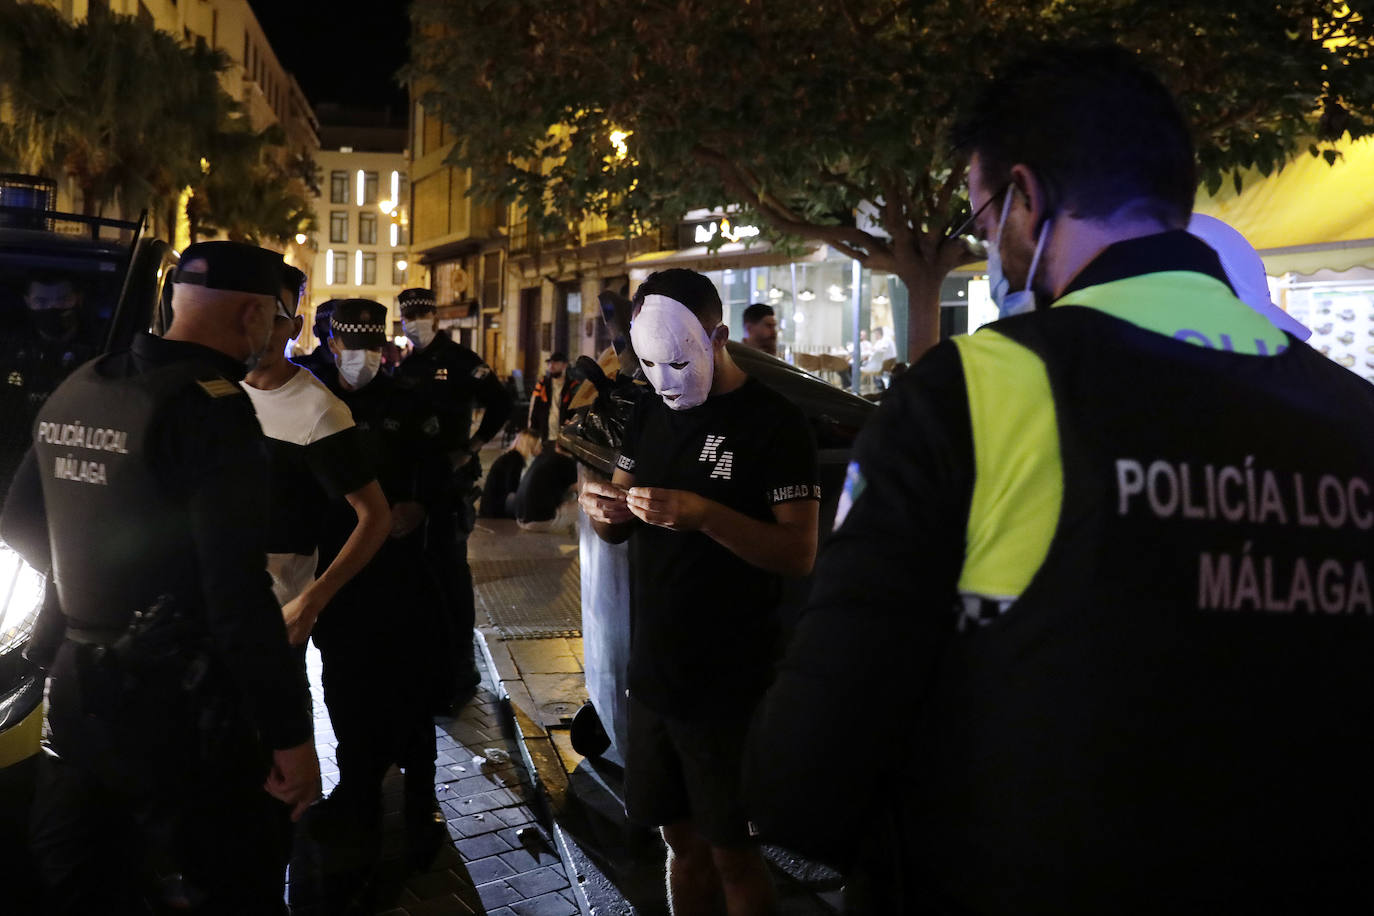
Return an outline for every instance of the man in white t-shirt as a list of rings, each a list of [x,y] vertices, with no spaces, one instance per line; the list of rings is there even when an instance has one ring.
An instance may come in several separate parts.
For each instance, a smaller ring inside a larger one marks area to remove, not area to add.
[[[268,349],[242,384],[251,399],[267,441],[272,477],[272,515],[268,543],[268,567],[292,645],[304,645],[319,615],[340,588],[368,563],[390,533],[390,509],[366,456],[348,407],[310,372],[285,359],[286,343],[300,334],[303,319],[295,312],[304,275],[288,264],[283,279],[282,301],[294,317],[276,317]],[[359,520],[345,547],[317,579],[318,523],[329,499],[346,498]]]

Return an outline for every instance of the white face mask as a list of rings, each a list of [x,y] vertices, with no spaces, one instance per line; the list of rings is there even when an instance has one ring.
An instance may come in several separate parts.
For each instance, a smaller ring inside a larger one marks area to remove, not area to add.
[[[645,297],[644,304],[632,322],[630,334],[636,356],[651,384],[670,409],[685,410],[700,405],[709,396],[714,372],[714,352],[710,338],[697,317],[684,304],[665,296],[652,294]]]
[[[424,349],[432,342],[437,332],[435,316],[428,316],[409,320],[403,318],[402,323],[403,333],[417,349]]]
[[[380,350],[346,349],[336,355],[335,360],[340,376],[353,388],[362,388],[376,376],[382,361],[382,355]]]
[[[1047,219],[1040,233],[1024,289],[1016,292],[1010,292],[1010,284],[1002,269],[1000,247],[1000,237],[1012,200],[1014,188],[1009,187],[1005,196],[996,236],[987,247],[987,266],[991,297],[998,306],[999,317],[1003,318],[1031,311],[1035,308],[1035,296],[1031,286],[1045,245],[1050,233],[1051,221]]]

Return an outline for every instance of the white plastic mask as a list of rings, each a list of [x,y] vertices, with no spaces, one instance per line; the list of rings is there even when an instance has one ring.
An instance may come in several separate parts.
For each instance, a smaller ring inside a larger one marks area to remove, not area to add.
[[[644,303],[631,324],[630,334],[636,356],[654,389],[671,410],[687,410],[702,404],[710,394],[714,370],[714,352],[710,338],[700,321],[686,306],[674,299],[662,295],[652,294],[645,297]]]
[[[336,355],[336,364],[341,377],[353,388],[360,388],[366,385],[376,376],[382,361],[382,355],[380,350],[346,349]]]
[[[436,319],[432,316],[408,320],[403,318],[402,323],[403,333],[411,342],[417,350],[423,350],[432,342],[436,335]]]

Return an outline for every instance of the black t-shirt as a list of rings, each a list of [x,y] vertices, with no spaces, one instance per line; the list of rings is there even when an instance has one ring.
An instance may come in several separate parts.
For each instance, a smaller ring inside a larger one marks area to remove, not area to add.
[[[516,518],[522,522],[546,521],[554,519],[567,491],[577,480],[576,461],[569,456],[557,453],[551,445],[537,456],[520,482],[515,501]]]
[[[770,682],[779,633],[775,610],[780,596],[780,578],[745,562],[705,534],[640,524],[631,539],[632,646],[628,681],[635,697],[661,713],[686,718],[701,718],[716,710],[752,701]],[[791,500],[820,498],[815,440],[801,411],[781,395],[752,378],[739,388],[687,411],[671,411],[659,397],[647,394],[638,401],[617,465],[635,476],[635,485],[690,490],[758,520],[773,521],[772,507]]]
[[[261,390],[245,385],[264,432],[272,476],[272,504],[268,543],[268,553],[312,554],[319,543],[320,528],[330,500],[340,500],[376,478],[363,450],[363,443],[347,406],[338,399],[311,373],[303,370],[277,389]]]
[[[519,452],[512,448],[496,459],[487,472],[480,506],[479,515],[485,518],[509,518],[513,516],[513,512],[507,509],[507,500],[517,492],[527,459]]]

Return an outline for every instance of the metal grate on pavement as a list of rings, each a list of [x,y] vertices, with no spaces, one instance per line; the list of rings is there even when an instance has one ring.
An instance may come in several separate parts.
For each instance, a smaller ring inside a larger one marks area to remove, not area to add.
[[[534,639],[581,636],[581,606],[580,563],[574,552],[571,556],[556,558],[473,560],[471,564],[477,608],[486,613],[490,625],[505,639]]]

